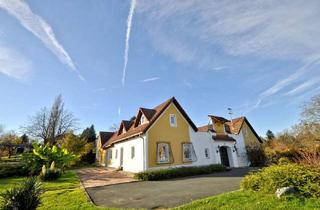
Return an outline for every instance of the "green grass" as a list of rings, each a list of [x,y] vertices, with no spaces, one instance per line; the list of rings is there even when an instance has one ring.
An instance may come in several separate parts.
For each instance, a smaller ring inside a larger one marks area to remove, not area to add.
[[[234,191],[236,192],[227,193],[220,195],[199,200],[193,202],[179,207],[173,210],[181,210],[196,209],[205,210],[210,209],[229,210],[233,209],[238,210],[270,210],[285,210],[320,209],[320,199],[306,199],[291,197],[283,198],[279,199],[275,197],[275,195],[268,194],[268,195],[250,191]]]
[[[97,207],[90,203],[84,191],[80,186],[80,183],[78,178],[74,171],[68,171],[60,177],[57,181],[47,182],[43,182],[43,188],[45,191],[41,197],[41,205],[37,208],[43,210],[52,209],[61,210],[65,209],[66,210],[84,210],[88,209],[93,210],[102,210],[107,208]],[[20,181],[24,178],[19,177],[15,178],[10,178],[0,179],[0,192],[2,192],[6,189],[13,187],[17,183],[22,182]]]
[[[256,210],[254,209],[265,210],[269,209],[276,210],[280,210],[320,209],[320,199],[302,199],[290,197],[278,199],[273,195],[269,195],[248,191],[237,191],[233,192],[198,200],[174,209],[175,210],[200,209],[206,210],[210,209],[229,210],[233,209],[238,210]],[[38,209],[43,210],[51,209],[56,210],[101,210],[112,209],[110,208],[104,208],[95,206],[91,204],[86,195],[84,190],[80,186],[79,180],[74,171],[67,171],[59,180],[51,182],[44,182],[43,187],[45,191],[41,197],[41,204]],[[23,178],[6,178],[4,179],[0,179],[0,192],[2,192],[6,189],[11,188],[16,183],[20,182]]]

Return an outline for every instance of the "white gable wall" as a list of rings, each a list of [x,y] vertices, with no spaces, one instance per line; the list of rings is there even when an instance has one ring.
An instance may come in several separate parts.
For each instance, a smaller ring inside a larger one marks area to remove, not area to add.
[[[123,169],[124,171],[133,172],[139,172],[144,170],[144,143],[145,135],[144,135],[140,137],[136,137],[130,140],[118,143],[117,143],[111,148],[109,149],[112,149],[112,159],[111,164],[108,164],[108,167],[120,168],[120,153],[122,147],[123,149]],[[131,158],[131,147],[134,146],[135,150],[135,154],[134,158]],[[116,159],[116,151],[119,151],[117,152],[118,154]]]

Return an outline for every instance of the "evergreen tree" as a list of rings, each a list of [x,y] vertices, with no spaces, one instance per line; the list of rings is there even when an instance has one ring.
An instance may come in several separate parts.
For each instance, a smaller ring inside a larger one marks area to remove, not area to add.
[[[92,126],[85,128],[87,129],[84,129],[81,135],[81,138],[86,139],[88,143],[93,142],[96,140],[96,133],[94,127],[94,125],[90,125]]]
[[[274,133],[270,130],[267,130],[266,134],[267,140],[271,140],[275,138],[275,137]]]
[[[24,134],[20,137],[22,144],[26,145],[29,144],[29,137],[25,134]]]

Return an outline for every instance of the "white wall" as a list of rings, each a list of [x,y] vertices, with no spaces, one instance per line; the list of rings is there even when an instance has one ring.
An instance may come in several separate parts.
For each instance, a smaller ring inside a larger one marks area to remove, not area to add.
[[[194,132],[190,127],[190,133],[191,141],[193,144],[197,157],[197,161],[192,164],[198,166],[203,165],[216,164],[220,164],[221,160],[219,150],[219,146],[226,146],[227,148],[230,165],[232,167],[242,167],[247,166],[247,156],[246,151],[244,145],[243,136],[241,132],[240,135],[231,135],[237,141],[236,146],[238,149],[238,151],[235,151],[234,146],[234,141],[214,141],[212,138],[212,133],[206,132]],[[208,160],[205,156],[205,148],[209,148],[209,153],[210,158]]]
[[[123,169],[124,171],[135,172],[143,171],[144,167],[144,149],[143,151],[144,143],[143,145],[144,140],[140,137],[137,137],[130,140],[118,143],[117,143],[111,148],[109,149],[112,149],[112,159],[111,164],[108,164],[108,167],[112,167],[116,168],[120,167],[120,151],[122,147],[123,149]],[[131,158],[131,147],[134,146],[135,150],[135,154],[134,158]],[[118,150],[118,154],[116,159],[116,150]]]
[[[244,140],[244,136],[241,129],[240,134],[236,135],[232,135],[232,136],[236,141],[237,154],[239,167],[244,167],[249,166],[249,163],[247,153],[245,146]]]
[[[197,166],[204,165],[208,165],[217,163],[217,159],[215,154],[216,152],[211,135],[207,132],[194,132],[194,130],[190,127],[189,129],[191,141],[193,145],[197,157],[197,161],[193,162],[192,166],[193,165]],[[209,158],[205,158],[205,148],[209,148]]]

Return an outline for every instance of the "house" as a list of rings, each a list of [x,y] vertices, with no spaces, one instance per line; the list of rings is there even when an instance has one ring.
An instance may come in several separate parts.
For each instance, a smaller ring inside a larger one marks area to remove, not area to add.
[[[262,142],[258,135],[245,117],[237,118],[230,120],[218,116],[208,115],[209,122],[206,126],[197,127],[178,102],[174,97],[173,97],[152,109],[146,108],[140,108],[135,116],[130,120],[123,120],[118,130],[114,132],[100,132],[97,141],[97,164],[109,167],[120,168],[125,171],[136,172],[169,167],[192,166],[208,165],[213,164],[220,163],[230,167],[243,167],[249,165],[246,149],[246,145],[252,142]]]

